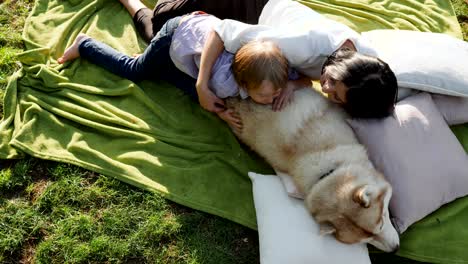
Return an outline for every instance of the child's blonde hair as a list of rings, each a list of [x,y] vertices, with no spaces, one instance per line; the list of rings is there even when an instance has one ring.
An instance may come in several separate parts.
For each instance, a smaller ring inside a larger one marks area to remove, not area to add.
[[[264,80],[268,80],[274,85],[275,89],[279,89],[284,88],[288,80],[288,62],[277,45],[270,41],[260,40],[262,41],[252,41],[242,46],[235,54],[232,66],[232,71],[235,79],[240,86],[248,90],[258,88]]]

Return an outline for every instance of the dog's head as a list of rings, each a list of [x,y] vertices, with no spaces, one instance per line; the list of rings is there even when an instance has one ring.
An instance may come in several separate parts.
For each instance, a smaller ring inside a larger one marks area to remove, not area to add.
[[[322,234],[332,234],[340,241],[344,243],[369,243],[384,251],[389,252],[396,251],[399,247],[399,237],[397,232],[390,222],[388,206],[392,193],[392,189],[389,183],[384,179],[382,175],[370,166],[358,165],[341,166],[328,176],[314,185],[306,198],[306,204],[311,213],[320,226],[320,230]]]

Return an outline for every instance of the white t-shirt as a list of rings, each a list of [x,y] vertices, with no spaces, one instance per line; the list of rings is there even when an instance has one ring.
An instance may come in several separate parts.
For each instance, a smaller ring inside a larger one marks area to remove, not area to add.
[[[291,67],[313,79],[319,79],[322,66],[326,58],[335,51],[348,39],[352,41],[358,52],[368,55],[376,56],[377,54],[370,44],[356,32],[345,25],[327,18],[307,7],[299,3],[288,0],[270,0],[263,10],[259,21],[259,25],[246,24],[238,21],[226,19],[213,28],[224,42],[225,48],[228,52],[234,53],[243,45],[250,41],[263,39],[272,41],[276,43],[289,61]]]

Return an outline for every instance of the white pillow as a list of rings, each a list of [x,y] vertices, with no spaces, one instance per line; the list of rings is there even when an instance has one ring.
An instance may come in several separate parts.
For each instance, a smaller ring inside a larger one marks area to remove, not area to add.
[[[441,114],[442,114],[448,125],[457,125],[461,124],[468,123],[468,97],[457,97],[442,95],[433,94],[432,98],[438,109]]]
[[[389,207],[393,222],[400,234],[404,232],[410,225],[432,213],[443,205],[461,197],[468,195],[468,156],[458,140],[449,128],[430,96],[427,92],[408,97],[396,104],[394,115],[383,119],[352,119],[348,120],[358,139],[367,149],[370,159],[377,169],[383,173],[392,186],[393,192]]]
[[[295,184],[293,179],[290,175],[282,173],[283,172],[276,172],[278,176],[279,176],[284,188],[289,196],[295,198],[304,200],[304,194],[301,192],[299,190]]]
[[[260,251],[260,262],[264,264],[300,264],[304,263],[327,264],[341,264],[345,263],[350,264],[362,264],[371,263],[368,253],[367,248],[365,244],[359,244],[349,245],[338,242],[335,238],[329,235],[323,236],[319,234],[319,227],[305,208],[303,201],[288,196],[283,187],[278,177],[274,175],[263,175],[249,172],[249,176],[253,184],[253,193],[257,217],[257,223],[259,235]]]
[[[457,96],[468,97],[468,43],[448,35],[439,33],[423,32],[403,30],[374,30],[362,33],[363,38],[367,39],[375,49],[379,57],[390,65],[396,76],[400,87],[410,88],[435,93]]]

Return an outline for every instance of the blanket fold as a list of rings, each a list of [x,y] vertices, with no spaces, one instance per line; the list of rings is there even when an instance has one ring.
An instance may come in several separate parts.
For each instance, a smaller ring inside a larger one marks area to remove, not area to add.
[[[39,158],[70,163],[113,177],[146,190],[159,192],[175,202],[226,218],[251,228],[257,228],[250,181],[247,176],[248,171],[268,174],[274,172],[265,162],[239,144],[227,126],[214,115],[203,110],[179,90],[163,82],[145,82],[136,83],[120,78],[82,59],[60,65],[55,61],[81,31],[127,54],[141,53],[146,44],[137,36],[131,17],[117,0],[37,0],[26,24],[23,34],[26,50],[18,57],[24,67],[10,78],[4,97],[4,116],[0,123],[0,159],[21,158],[25,153]],[[450,3],[444,0],[426,0],[424,5],[416,0],[375,1],[369,0],[340,1],[336,0],[302,0],[300,2],[359,31],[365,31],[378,28],[398,28],[442,32],[461,37],[461,32]],[[468,230],[456,227],[468,221],[468,198],[463,198],[445,207],[412,227],[403,235],[400,255],[424,261],[468,263],[464,238],[468,237]],[[452,128],[464,146],[468,150],[468,125]]]

